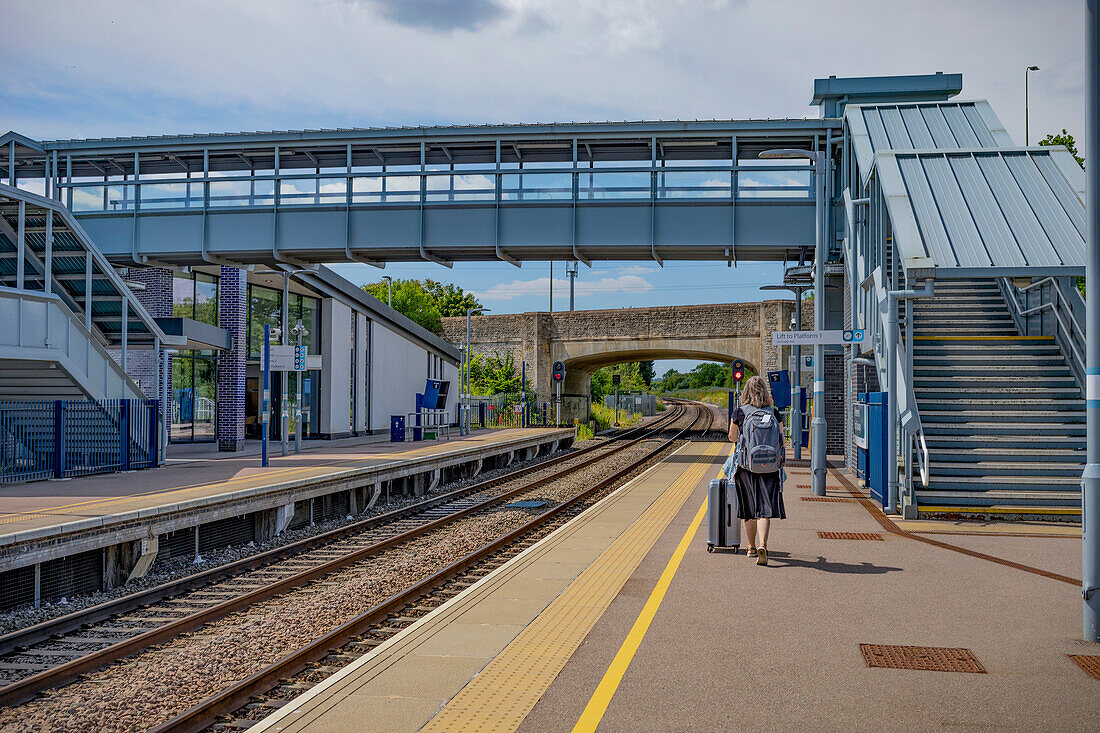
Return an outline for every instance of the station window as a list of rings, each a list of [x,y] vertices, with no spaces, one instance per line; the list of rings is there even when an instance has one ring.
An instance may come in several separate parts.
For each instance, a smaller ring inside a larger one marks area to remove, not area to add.
[[[215,437],[215,424],[217,381],[217,354],[212,351],[194,351],[184,350],[171,358],[171,405],[170,440],[177,442],[213,441]],[[194,273],[189,277],[175,277],[173,281],[173,315],[214,325],[218,325],[218,278],[204,273]]]

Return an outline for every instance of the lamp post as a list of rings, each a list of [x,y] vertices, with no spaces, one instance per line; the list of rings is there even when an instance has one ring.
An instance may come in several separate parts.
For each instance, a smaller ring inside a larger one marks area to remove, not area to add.
[[[825,242],[825,203],[824,198],[826,161],[824,152],[798,149],[774,149],[761,152],[758,157],[764,159],[810,159],[813,163],[815,186],[815,212],[814,321],[815,330],[825,330],[825,263],[827,256],[827,246]],[[814,346],[813,381],[814,408],[811,429],[811,484],[814,495],[824,496],[826,492],[826,434],[827,426],[824,414],[825,400],[824,345],[817,342]]]
[[[291,332],[289,325],[289,283],[291,278],[302,273],[315,273],[314,269],[281,270],[258,270],[255,274],[282,275],[283,280],[281,314],[280,343],[285,346]],[[289,414],[287,409],[288,391],[287,377],[285,373],[281,376],[280,405],[280,433],[281,455],[286,457],[289,453]],[[296,452],[300,453],[300,442],[297,438],[295,444],[299,446]],[[295,429],[300,433],[301,427],[299,422]],[[297,376],[295,381],[300,384],[301,377]]]
[[[1087,463],[1082,476],[1082,561],[1083,639],[1092,642],[1100,641],[1100,168],[1093,159],[1086,168],[1086,381]],[[1086,0],[1086,149],[1094,159],[1100,150],[1100,83],[1100,0]]]
[[[801,380],[802,368],[801,345],[793,344],[792,349],[795,365],[795,372],[791,377],[791,438],[793,446],[795,460],[801,460],[802,443]],[[801,313],[802,293],[809,288],[805,286],[785,285],[771,285],[761,286],[760,290],[787,290],[795,293],[795,306],[792,314],[791,331],[801,331]]]
[[[383,276],[382,278],[387,284],[387,305],[392,308],[392,276]]]
[[[471,313],[476,312],[484,313],[490,310],[484,307],[466,308],[466,346],[465,350],[466,364],[466,383],[463,396],[464,406],[464,434],[469,434],[470,430],[470,394],[471,390],[470,369],[472,363],[472,359],[470,350],[471,328]]]
[[[1030,144],[1029,139],[1029,80],[1030,72],[1040,70],[1038,66],[1031,65],[1027,67],[1025,71],[1025,147]]]

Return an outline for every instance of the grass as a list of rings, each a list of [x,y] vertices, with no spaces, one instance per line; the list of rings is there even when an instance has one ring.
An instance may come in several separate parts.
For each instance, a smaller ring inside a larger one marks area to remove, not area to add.
[[[598,403],[593,402],[591,412],[590,419],[596,423],[596,433],[610,428],[615,421],[615,410]],[[619,410],[619,426],[626,426],[634,424],[642,420],[642,415],[639,413],[629,413]]]
[[[664,396],[686,399],[702,401],[724,408],[728,407],[728,389],[723,387],[705,387],[707,388],[675,390],[667,393]]]

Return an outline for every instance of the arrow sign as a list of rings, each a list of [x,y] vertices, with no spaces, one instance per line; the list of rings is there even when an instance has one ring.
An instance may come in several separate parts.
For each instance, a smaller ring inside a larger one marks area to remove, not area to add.
[[[861,329],[848,329],[844,330],[808,331],[777,331],[772,334],[772,345],[789,345],[793,344],[804,345],[822,345],[862,343],[865,337],[865,331]]]

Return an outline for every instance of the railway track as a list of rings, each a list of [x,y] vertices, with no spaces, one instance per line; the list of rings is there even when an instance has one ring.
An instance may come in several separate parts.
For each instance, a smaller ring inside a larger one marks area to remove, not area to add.
[[[219,731],[244,729],[410,625],[564,524],[600,499],[623,478],[647,464],[679,439],[691,433],[707,434],[716,422],[716,413],[700,404],[683,402],[673,421],[693,409],[695,413],[689,423],[630,463],[503,535],[495,538],[447,566],[392,595],[360,615],[229,687],[202,700],[196,705],[153,729],[150,733],[182,733],[210,729]]]
[[[264,553],[0,637],[0,672],[24,674],[0,690],[0,704],[12,706],[117,660],[324,577],[447,525],[619,454],[676,422],[688,409],[681,405],[656,422],[626,433],[621,440],[590,447],[545,462],[525,472],[529,476],[518,480],[515,474],[501,476]]]

